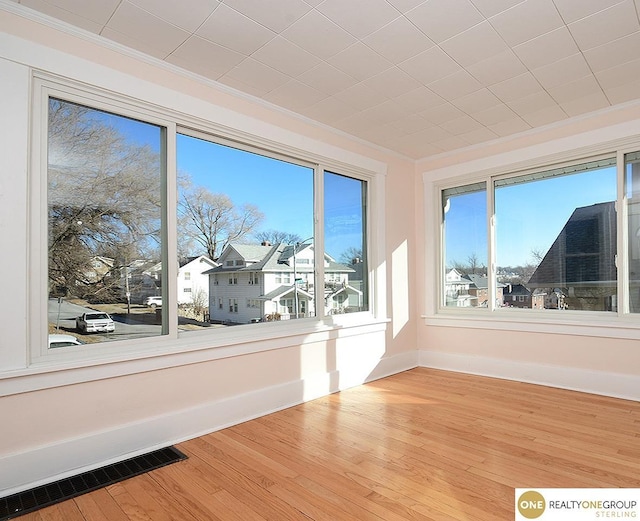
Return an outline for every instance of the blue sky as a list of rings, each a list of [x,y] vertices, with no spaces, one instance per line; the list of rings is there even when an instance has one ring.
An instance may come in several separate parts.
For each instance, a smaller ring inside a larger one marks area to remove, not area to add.
[[[578,174],[561,176],[543,180],[501,187],[496,190],[495,197],[496,223],[496,260],[498,266],[517,266],[535,262],[531,254],[533,250],[539,250],[544,256],[576,208],[616,199],[616,168],[609,167]],[[446,255],[447,267],[455,262],[466,264],[470,255],[476,254],[480,264],[487,265],[486,192],[477,192],[451,197],[451,206],[446,215]]]

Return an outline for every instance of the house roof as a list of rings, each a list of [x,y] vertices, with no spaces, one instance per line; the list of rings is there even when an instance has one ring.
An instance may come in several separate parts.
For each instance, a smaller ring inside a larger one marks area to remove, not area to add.
[[[528,288],[521,284],[505,284],[504,295],[507,296],[530,296],[531,292]]]
[[[610,286],[616,284],[617,272],[615,265],[617,227],[615,202],[606,202],[584,207],[576,208],[529,280],[527,284],[531,288],[542,287]]]
[[[208,274],[236,272],[293,272],[293,265],[289,260],[293,255],[293,246],[284,243],[280,243],[271,246],[230,244],[219,258],[220,265],[204,273]],[[327,254],[328,264],[325,268],[325,272],[334,273],[351,273],[355,271],[350,267],[335,261]],[[245,261],[252,262],[247,266],[224,267],[224,259],[230,255],[231,250],[235,250]],[[296,269],[300,273],[313,271],[313,266],[297,264]],[[307,244],[297,247],[297,254],[307,248],[313,246]]]
[[[294,293],[294,285],[282,285],[266,294],[259,296],[258,299],[267,301],[281,298],[290,293]],[[313,299],[314,296],[298,287],[297,293],[309,299]]]

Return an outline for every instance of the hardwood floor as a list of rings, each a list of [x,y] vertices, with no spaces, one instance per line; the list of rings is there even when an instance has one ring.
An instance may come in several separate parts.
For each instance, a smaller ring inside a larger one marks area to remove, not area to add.
[[[455,520],[492,521],[514,519],[514,487],[640,487],[640,403],[520,383],[419,368],[238,425],[179,445],[189,459],[19,518],[23,521],[213,520],[232,521],[342,520],[425,521]]]

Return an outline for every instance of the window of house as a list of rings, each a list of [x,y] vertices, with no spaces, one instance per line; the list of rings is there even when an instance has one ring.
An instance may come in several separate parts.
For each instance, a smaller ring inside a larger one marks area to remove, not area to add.
[[[442,213],[444,284],[442,296],[442,305],[449,307],[480,307],[477,293],[478,285],[485,283],[486,276],[488,248],[486,188],[485,182],[471,184],[442,190]]]
[[[166,242],[162,233],[164,218],[162,185],[165,174],[162,157],[166,136],[165,128],[51,96],[48,105],[46,154],[47,162],[48,255],[47,312],[49,331],[69,331],[92,345],[105,342],[167,334],[166,315],[161,312],[159,324],[156,320],[142,328],[133,325],[135,318],[147,314],[146,297],[161,295],[166,282],[166,267],[163,260]]]
[[[470,307],[485,307],[493,310],[508,309],[504,298],[505,288],[521,285],[533,294],[547,296],[545,307],[555,310],[618,312],[617,228],[619,224],[616,208],[618,182],[615,156],[522,173],[496,176],[484,182],[443,189],[443,254],[444,266],[442,282],[445,306]],[[634,169],[627,160],[627,172]],[[518,302],[525,302],[525,296],[518,296]],[[627,186],[633,184],[628,173]],[[486,189],[487,185],[493,187],[489,194]],[[455,259],[468,259],[464,263]]]
[[[631,313],[640,313],[640,152],[625,154],[625,198],[627,218],[627,246],[628,282],[627,286],[629,309]]]
[[[332,325],[335,302],[342,303],[344,312],[369,311],[367,218],[369,190],[375,175],[352,167],[348,174],[331,173],[324,168],[337,163],[314,155],[298,158],[298,151],[281,144],[274,152],[258,138],[247,135],[247,144],[193,129],[200,124],[185,117],[125,97],[88,87],[66,85],[63,79],[36,77],[33,85],[43,96],[34,96],[34,160],[36,175],[29,192],[35,216],[30,225],[30,265],[40,282],[32,285],[29,308],[34,318],[30,344],[32,359],[44,364],[63,357],[70,363],[75,355],[85,360],[104,357],[124,360],[150,350],[161,352],[233,344],[233,335],[224,333],[230,326],[224,324],[228,312],[235,313],[234,322],[242,324],[279,321],[283,301],[288,318],[319,318]],[[84,348],[47,351],[46,332],[70,331],[87,341]],[[179,272],[182,261],[201,256],[211,259],[198,271]],[[199,329],[202,337],[220,334],[220,344],[208,340],[182,341],[181,337]],[[248,306],[237,306],[238,275],[251,282],[242,290]],[[99,324],[82,314],[108,314],[108,324]],[[206,317],[222,326],[212,329],[208,319],[199,326],[193,317]],[[161,296],[162,306],[147,298]],[[259,271],[242,274],[252,264]],[[192,287],[184,288],[180,279],[192,282]],[[99,347],[113,341],[122,342],[117,346]],[[47,236],[47,248],[39,243]],[[152,342],[145,338],[165,336]]]

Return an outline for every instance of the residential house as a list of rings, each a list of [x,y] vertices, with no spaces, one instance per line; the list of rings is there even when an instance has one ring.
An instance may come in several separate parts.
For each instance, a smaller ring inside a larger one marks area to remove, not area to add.
[[[265,242],[260,245],[230,244],[222,253],[218,261],[218,266],[205,272],[209,277],[209,312],[211,322],[234,323],[247,323],[265,320],[283,320],[315,316],[315,300],[317,295],[314,278],[314,248],[311,244],[289,245],[282,243],[272,245]],[[350,301],[352,297],[362,307],[362,291],[349,284],[349,275],[355,273],[354,269],[336,261],[325,253],[324,258],[325,279],[321,295],[326,314],[344,313],[351,311]]]
[[[189,257],[181,262],[178,271],[177,296],[178,304],[183,304],[187,305],[197,303],[207,306],[209,302],[209,277],[205,272],[216,267],[218,264],[204,255]]]
[[[506,283],[503,288],[503,305],[507,307],[512,307],[532,309],[544,309],[545,305],[545,292],[533,292],[522,284],[512,284]]]

